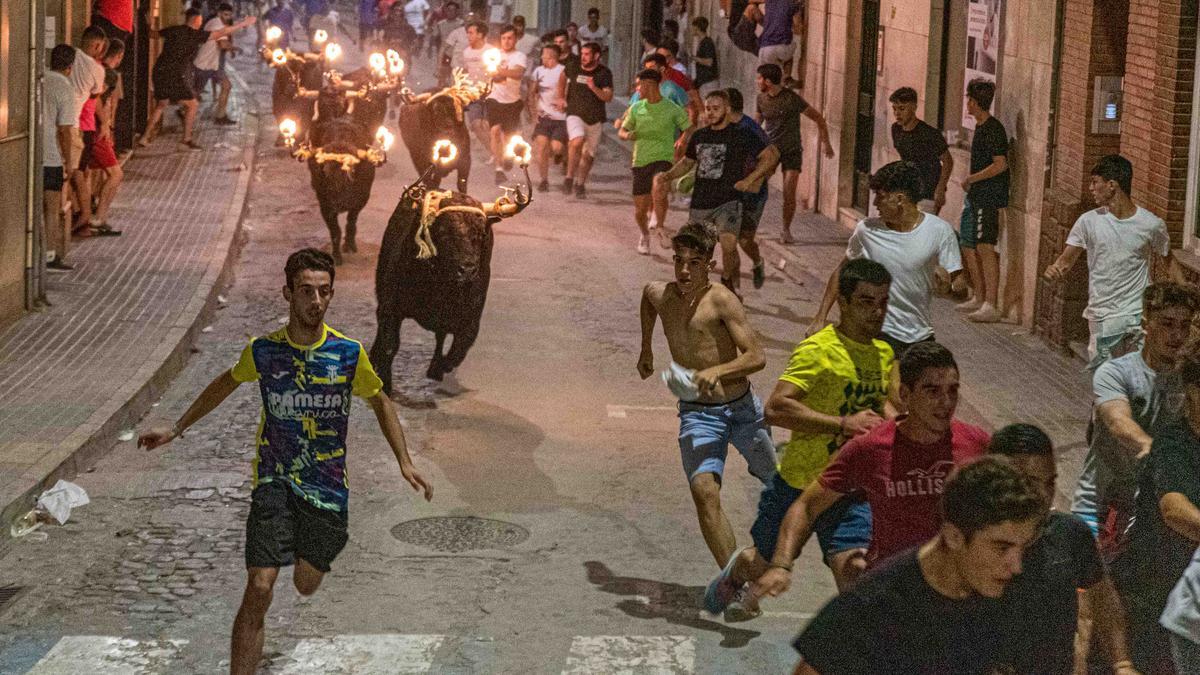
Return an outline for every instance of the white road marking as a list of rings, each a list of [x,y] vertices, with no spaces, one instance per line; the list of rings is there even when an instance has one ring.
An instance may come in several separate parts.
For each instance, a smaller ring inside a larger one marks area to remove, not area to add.
[[[91,675],[136,675],[173,671],[172,663],[187,640],[142,641],[105,636],[63,636],[50,650],[26,675],[77,675],[84,673]]]
[[[695,646],[692,638],[687,636],[578,636],[574,638],[563,675],[686,675],[694,672],[695,662]]]
[[[806,612],[778,611],[772,611],[764,610],[762,616],[768,618],[774,618],[791,619],[805,621],[811,620],[815,615],[814,613]]]
[[[607,417],[612,418],[623,419],[628,417],[628,411],[649,412],[659,412],[664,411],[677,412],[677,407],[673,406],[643,406],[606,404]]]
[[[382,675],[427,673],[431,671],[436,651],[445,638],[441,635],[416,635],[379,634],[375,635],[342,635],[326,638],[310,638],[301,641],[292,652],[292,661],[280,675],[296,675],[316,673],[327,675]]]

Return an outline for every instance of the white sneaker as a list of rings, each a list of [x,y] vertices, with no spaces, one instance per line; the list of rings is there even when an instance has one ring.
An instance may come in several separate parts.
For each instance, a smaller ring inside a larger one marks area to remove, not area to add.
[[[1002,316],[996,308],[989,303],[984,302],[978,310],[967,315],[967,320],[977,323],[994,323],[1000,321]]]
[[[649,246],[649,237],[643,234],[639,239],[636,249],[639,254],[644,255],[648,255],[650,251]]]
[[[984,303],[983,301],[975,297],[972,297],[964,302],[960,303],[955,306],[955,310],[962,312],[974,312],[980,309]]]

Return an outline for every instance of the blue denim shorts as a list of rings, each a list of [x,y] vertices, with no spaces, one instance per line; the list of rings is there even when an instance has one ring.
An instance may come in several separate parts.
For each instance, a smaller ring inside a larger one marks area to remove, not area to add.
[[[842,498],[817,518],[813,528],[826,561],[835,553],[858,548],[866,549],[870,546],[872,531],[872,516],[868,502],[856,495],[848,495]],[[751,530],[752,539],[760,555],[770,560],[774,553],[781,525],[789,508],[802,495],[802,490],[793,487],[777,474],[763,488],[760,498],[757,516]]]
[[[765,420],[762,402],[750,391],[741,397],[723,404],[708,405],[681,401],[679,405],[680,430],[679,443],[683,466],[689,482],[702,473],[715,473],[719,479],[723,474],[728,445],[732,443],[747,461],[749,472],[765,483],[775,474],[777,461],[776,452]]]

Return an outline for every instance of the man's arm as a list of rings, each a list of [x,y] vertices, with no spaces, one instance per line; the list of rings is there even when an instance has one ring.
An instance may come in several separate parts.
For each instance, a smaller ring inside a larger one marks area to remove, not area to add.
[[[694,88],[686,92],[688,100],[687,108],[692,125],[695,126],[700,117],[700,115],[703,110],[703,105],[699,97],[698,90]]]
[[[780,379],[765,406],[766,421],[769,425],[778,426],[803,433],[838,434],[851,438],[866,432],[884,420],[872,410],[866,410],[850,415],[841,417],[817,412],[803,403],[806,393],[795,384]]]
[[[213,380],[202,392],[173,427],[169,429],[155,428],[141,435],[138,440],[138,446],[151,450],[166,444],[178,437],[188,428],[220,405],[240,384],[232,375],[231,371],[227,370]]]
[[[680,158],[668,171],[656,174],[655,181],[660,181],[664,183],[677,179],[687,174],[695,165],[695,160],[685,156]]]
[[[653,331],[657,322],[658,312],[653,296],[654,292],[653,284],[649,284],[644,288],[640,308],[641,340],[641,348],[637,368],[640,376],[645,379],[654,373],[654,363],[652,342],[653,338]]]
[[[594,82],[589,82],[588,87],[602,102],[607,103],[611,101],[614,95],[614,92],[612,87],[599,88],[594,85]]]
[[[820,142],[825,149],[825,156],[830,159],[835,155],[831,143],[827,123],[822,114],[814,107],[808,106],[802,114],[814,122],[818,128]]]
[[[756,597],[767,595],[774,597],[786,591],[790,585],[791,569],[794,561],[812,533],[812,527],[817,518],[837,502],[844,494],[821,485],[818,478],[802,491],[801,496],[789,508],[781,525],[776,547],[769,567],[766,573],[753,583],[753,590]]]
[[[806,336],[810,336],[822,329],[828,324],[828,315],[836,302],[838,290],[838,280],[841,269],[849,260],[844,258],[831,273],[827,281],[820,305],[806,332]]]
[[[734,379],[746,377],[765,368],[765,356],[756,334],[749,324],[744,308],[732,292],[726,291],[710,295],[714,300],[720,319],[728,331],[739,353],[737,357],[727,362],[697,372],[694,377],[695,383],[702,394],[714,391],[723,379]],[[726,290],[718,286],[719,291]]]
[[[993,162],[983,169],[976,173],[967,176],[963,182],[963,187],[966,188],[971,184],[983,181],[996,176],[1007,170],[1007,160],[1005,155],[997,155],[993,157]]]
[[[1073,246],[1068,244],[1056,260],[1044,272],[1044,276],[1047,280],[1056,281],[1061,279],[1072,267],[1083,253],[1084,249],[1079,247]]]
[[[1194,542],[1200,543],[1200,510],[1184,494],[1177,492],[1168,492],[1159,499],[1159,507],[1165,522],[1170,528],[1182,536]]]
[[[75,125],[58,125],[56,131],[56,140],[60,151],[60,155],[64,160],[64,166],[72,166],[68,161],[71,155],[72,131]]]
[[[1122,664],[1132,667],[1128,648],[1127,625],[1123,607],[1111,578],[1105,576],[1102,580],[1084,591],[1083,600],[1093,620],[1092,635],[1107,647],[1116,673],[1128,672],[1117,667]]]
[[[803,661],[802,659],[796,666],[793,675],[821,675],[821,674]]]
[[[1149,454],[1152,442],[1152,438],[1133,418],[1132,410],[1128,401],[1124,399],[1113,399],[1100,404],[1097,409],[1099,419],[1113,435],[1120,446],[1136,458],[1141,458]]]
[[[208,41],[220,40],[244,28],[254,24],[257,19],[253,16],[247,16],[240,21],[232,25],[210,32]]]
[[[749,193],[756,193],[762,186],[762,181],[773,172],[779,160],[780,154],[777,148],[773,145],[767,145],[758,155],[755,169],[743,179],[735,184],[735,189]]]
[[[950,152],[947,148],[940,157],[941,170],[938,183],[934,191],[934,196],[935,210],[939,211],[944,206],[946,198],[945,195],[949,180],[952,174],[954,165],[954,160]]]
[[[422,492],[426,501],[431,501],[433,492],[432,486],[414,467],[408,452],[405,437],[394,406],[386,394],[380,393],[367,399],[374,412],[381,429],[399,464],[402,475],[409,484],[418,492]]]

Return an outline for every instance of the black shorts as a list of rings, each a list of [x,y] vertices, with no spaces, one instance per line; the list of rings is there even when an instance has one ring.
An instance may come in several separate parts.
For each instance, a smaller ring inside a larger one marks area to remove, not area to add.
[[[181,101],[194,100],[196,96],[194,89],[194,79],[190,68],[183,70],[173,69],[157,70],[152,73],[152,81],[154,100],[159,101],[166,100],[172,103],[176,103]]]
[[[328,572],[333,561],[348,542],[347,513],[321,509],[309,503],[286,483],[280,480],[261,484],[254,489],[246,529],[245,559],[247,567],[280,567],[294,564],[298,557],[322,572]]]
[[[670,170],[672,166],[671,162],[665,161],[658,161],[639,167],[632,167],[632,173],[633,177],[632,192],[633,196],[642,196],[651,194],[653,187],[653,182],[656,175]]]
[[[800,148],[793,151],[781,152],[779,165],[782,170],[802,171],[802,160],[803,152]]]
[[[565,119],[559,120],[546,117],[539,117],[535,126],[533,137],[544,136],[552,141],[566,144],[568,140],[567,128]]]
[[[96,131],[82,131],[81,135],[83,143],[83,148],[81,152],[80,160],[76,168],[79,170],[87,170],[91,164],[93,148],[96,136]]]
[[[880,332],[879,338],[892,347],[894,354],[894,359],[897,361],[901,360],[904,355],[913,345],[925,342],[934,342],[936,338],[932,335],[924,339],[912,343],[904,342],[884,332]]]
[[[47,191],[61,191],[65,182],[64,170],[61,165],[56,167],[43,167],[43,189]]]
[[[485,113],[489,126],[499,126],[505,133],[512,133],[519,130],[521,113],[525,106],[521,100],[511,103],[501,103],[491,99],[485,99]]]

